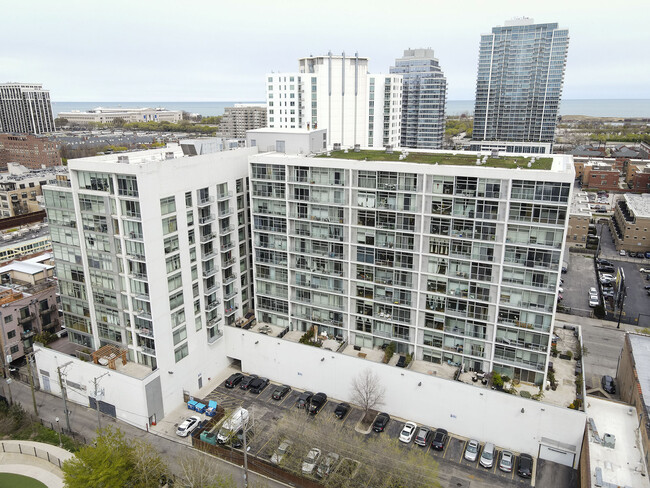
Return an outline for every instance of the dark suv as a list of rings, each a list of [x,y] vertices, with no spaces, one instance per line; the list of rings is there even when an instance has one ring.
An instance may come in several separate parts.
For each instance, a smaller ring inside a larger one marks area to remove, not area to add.
[[[437,429],[431,444],[431,448],[437,450],[443,450],[447,441],[448,437],[448,432],[444,429]]]
[[[309,413],[312,415],[316,415],[320,411],[327,401],[327,394],[320,392],[312,397],[309,407]]]
[[[526,478],[531,478],[532,474],[533,460],[531,456],[527,454],[521,454],[518,458],[517,470],[517,474],[521,477]]]
[[[374,422],[372,427],[375,432],[383,432],[388,423],[390,419],[390,416],[386,413],[382,413],[378,414]]]
[[[308,406],[313,396],[313,392],[308,391],[304,391],[306,392],[301,393],[297,400],[296,407],[299,408],[304,409],[308,408]]]
[[[240,389],[247,390],[248,390],[251,382],[259,376],[256,375],[252,375],[243,378],[240,383]]]
[[[241,373],[234,373],[226,380],[224,386],[227,388],[233,388],[238,384],[244,379],[244,375]]]
[[[426,447],[429,443],[433,434],[429,428],[425,427],[420,427],[417,432],[415,438],[414,443],[422,447]]]
[[[614,381],[612,377],[608,375],[606,375],[602,377],[601,382],[602,387],[604,391],[611,394],[615,394],[616,390]]]

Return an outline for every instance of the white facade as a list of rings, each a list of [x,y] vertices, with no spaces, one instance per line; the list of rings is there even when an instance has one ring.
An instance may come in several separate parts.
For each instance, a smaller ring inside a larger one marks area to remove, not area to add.
[[[492,167],[367,161],[261,154],[251,158],[251,180],[256,314],[257,320],[304,332],[316,326],[319,332],[361,347],[374,348],[395,341],[398,354],[413,354],[416,360],[461,367],[466,371],[497,371],[524,382],[544,384],[550,348],[570,194],[575,174],[570,156],[554,156],[551,170],[507,169]]]
[[[40,134],[54,132],[55,130],[49,91],[43,89],[42,84],[6,83],[0,85],[0,132],[6,132]]]
[[[368,74],[368,58],[341,55],[336,57],[330,53],[326,56],[307,57],[299,59],[299,72],[267,74],[267,113],[268,127],[277,129],[284,128],[290,129],[309,128],[328,129],[328,147],[339,144],[343,147],[352,147],[356,145],[380,149],[388,145],[399,147],[401,123],[402,99],[402,75]]]
[[[108,344],[128,351],[129,360],[160,372],[161,384],[160,405],[149,412],[158,416],[179,404],[183,389],[193,393],[202,386],[203,378],[213,375],[225,366],[225,359],[219,351],[224,324],[234,324],[250,307],[252,295],[249,291],[246,185],[247,159],[256,149],[241,149],[184,158],[179,146],[153,150],[69,160],[71,187],[47,186],[44,191],[61,294],[61,304],[70,340],[92,351]]]
[[[117,108],[113,107],[107,108],[99,107],[86,112],[76,111],[58,113],[58,117],[67,119],[69,124],[78,124],[83,125],[91,123],[112,123],[116,119],[123,119],[126,123],[137,122],[170,122],[175,123],[182,120],[182,111],[177,111],[169,110],[162,108]]]
[[[279,129],[263,128],[254,130],[247,131],[246,147],[257,147],[260,152],[275,152],[291,154],[305,154],[305,155],[322,153],[326,150],[327,140],[326,129],[309,130],[305,129]]]

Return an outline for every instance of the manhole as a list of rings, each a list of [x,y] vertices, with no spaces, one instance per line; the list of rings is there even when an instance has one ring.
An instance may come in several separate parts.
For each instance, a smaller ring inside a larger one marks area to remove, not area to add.
[[[469,488],[470,484],[470,481],[466,480],[456,477],[452,477],[449,482],[449,488]]]

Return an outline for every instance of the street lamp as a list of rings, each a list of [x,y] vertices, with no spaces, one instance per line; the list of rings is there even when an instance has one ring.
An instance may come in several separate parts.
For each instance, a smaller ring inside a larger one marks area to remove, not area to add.
[[[61,430],[59,424],[59,417],[56,417],[55,420],[57,424],[57,428],[59,439],[59,447],[62,447],[61,432]]]

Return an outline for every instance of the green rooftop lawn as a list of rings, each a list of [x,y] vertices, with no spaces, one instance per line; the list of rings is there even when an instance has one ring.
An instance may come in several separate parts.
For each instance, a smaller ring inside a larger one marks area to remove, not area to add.
[[[408,156],[400,161],[427,164],[476,166],[477,155],[473,154],[454,154],[413,153],[409,152]],[[552,165],[552,158],[547,157],[541,158],[537,158],[530,168],[527,167],[530,157],[521,156],[515,157],[510,156],[496,158],[488,157],[487,162],[482,166],[511,169],[519,167],[523,169],[550,170]],[[343,151],[330,151],[331,158],[377,161],[399,161],[401,150],[394,150],[393,154],[388,154],[384,151],[376,150],[363,150],[356,152],[350,150],[346,153]],[[316,157],[328,157],[324,154]]]

